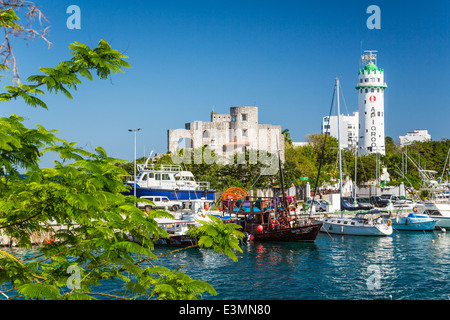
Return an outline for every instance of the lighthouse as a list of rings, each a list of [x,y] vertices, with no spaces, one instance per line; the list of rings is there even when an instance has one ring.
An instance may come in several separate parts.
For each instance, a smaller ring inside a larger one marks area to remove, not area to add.
[[[370,50],[364,52],[361,56],[361,68],[358,73],[358,83],[356,87],[358,91],[359,123],[359,128],[358,151],[359,155],[364,155],[372,153],[379,153],[385,156],[385,133],[384,110],[384,92],[387,87],[384,81],[384,70],[377,67],[377,51]]]

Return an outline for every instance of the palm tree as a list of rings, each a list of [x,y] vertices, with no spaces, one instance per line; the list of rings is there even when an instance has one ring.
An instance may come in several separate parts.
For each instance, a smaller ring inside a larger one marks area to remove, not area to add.
[[[282,133],[284,137],[284,141],[288,143],[290,145],[292,145],[293,140],[292,139],[289,132],[289,129],[284,129],[282,132]]]

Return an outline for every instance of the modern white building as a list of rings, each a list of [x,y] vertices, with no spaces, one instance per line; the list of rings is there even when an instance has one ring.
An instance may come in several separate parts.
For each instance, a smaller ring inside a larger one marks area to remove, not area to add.
[[[414,132],[409,132],[404,136],[399,136],[400,140],[400,146],[402,147],[414,141],[418,141],[422,142],[431,140],[431,136],[428,132],[428,130],[420,129],[418,130],[414,130]]]
[[[362,67],[358,73],[358,83],[356,87],[358,91],[359,123],[359,155],[363,155],[371,153],[376,153],[385,154],[385,133],[384,110],[384,92],[387,86],[384,80],[384,70],[377,67],[377,51],[365,51],[361,57]]]
[[[359,112],[355,111],[352,115],[345,115],[341,114],[339,119],[341,139],[340,144],[342,149],[347,149],[352,150],[357,147],[358,132]],[[322,122],[322,133],[326,133],[338,139],[338,116],[324,116]]]

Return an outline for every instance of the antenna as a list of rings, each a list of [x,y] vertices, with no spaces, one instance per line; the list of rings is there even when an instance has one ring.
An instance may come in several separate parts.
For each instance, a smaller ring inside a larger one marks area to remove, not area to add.
[[[375,54],[379,51],[375,50],[364,50],[364,52],[365,53],[361,54],[361,62],[364,66],[372,63],[373,64],[377,65],[377,54]]]
[[[363,49],[362,51],[363,43],[361,39],[360,53],[360,57],[362,57],[362,55]],[[359,68],[362,68],[362,62],[360,59]]]

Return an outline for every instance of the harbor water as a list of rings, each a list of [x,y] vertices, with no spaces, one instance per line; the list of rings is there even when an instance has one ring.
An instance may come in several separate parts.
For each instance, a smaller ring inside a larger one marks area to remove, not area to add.
[[[172,268],[184,265],[181,270],[192,278],[205,281],[211,284],[217,292],[216,296],[204,294],[203,299],[208,300],[385,300],[448,300],[450,296],[450,234],[439,231],[429,232],[395,232],[391,236],[381,237],[339,236],[320,233],[314,243],[249,242],[242,245],[243,253],[238,254],[238,263],[209,249],[190,249],[160,258],[157,264]],[[94,291],[115,294],[119,284],[113,281],[107,281]],[[8,248],[13,254],[27,255],[26,249]],[[156,248],[157,253],[168,252],[170,248]]]

